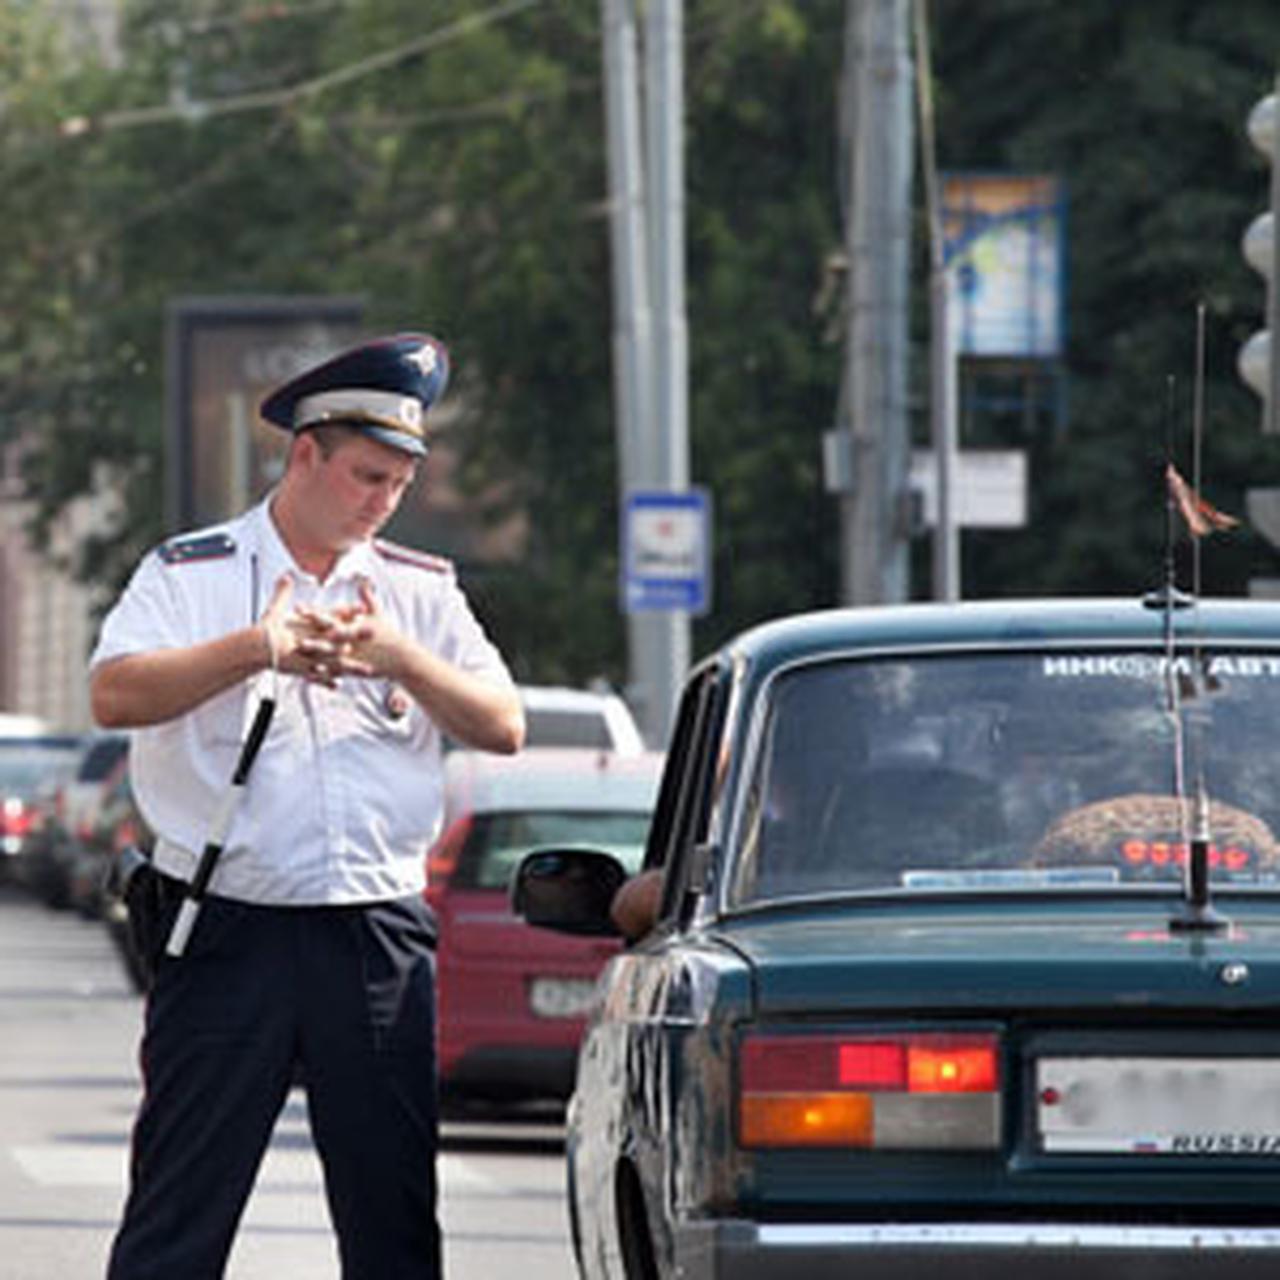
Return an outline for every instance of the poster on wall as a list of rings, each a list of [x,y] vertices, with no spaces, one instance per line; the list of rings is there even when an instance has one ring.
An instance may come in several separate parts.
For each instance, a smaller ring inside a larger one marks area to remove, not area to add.
[[[169,307],[167,343],[166,529],[173,534],[227,520],[265,496],[281,475],[291,436],[258,416],[258,406],[273,388],[345,349],[373,336],[366,329],[364,300],[356,297],[226,297],[177,298]],[[388,539],[475,566],[518,564],[526,550],[528,520],[524,511],[511,503],[508,486],[499,476],[478,492],[460,481],[460,458],[452,430],[461,401],[456,378],[441,404],[433,408],[428,420],[429,452],[385,532]]]
[[[1064,343],[1064,200],[1059,179],[1044,175],[954,174],[943,176],[943,217],[948,269],[948,319],[950,350],[961,356],[1039,359],[1060,357]]]
[[[259,418],[258,405],[272,388],[363,338],[364,303],[356,297],[191,297],[174,300],[169,306],[166,351],[166,527],[172,533],[226,520],[264,495],[281,473],[289,435]]]

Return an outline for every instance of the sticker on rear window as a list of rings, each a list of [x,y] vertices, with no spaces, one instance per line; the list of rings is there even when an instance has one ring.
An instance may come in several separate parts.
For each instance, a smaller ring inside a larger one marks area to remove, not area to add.
[[[1171,659],[1163,655],[1137,654],[1090,654],[1086,655],[1047,655],[1043,658],[1042,671],[1047,678],[1112,678],[1146,680],[1165,676],[1170,667],[1179,674],[1192,675],[1196,668],[1195,659],[1189,655],[1177,655]],[[1280,656],[1250,654],[1246,655],[1216,655],[1208,659],[1205,668],[1210,676],[1237,678],[1280,678]]]

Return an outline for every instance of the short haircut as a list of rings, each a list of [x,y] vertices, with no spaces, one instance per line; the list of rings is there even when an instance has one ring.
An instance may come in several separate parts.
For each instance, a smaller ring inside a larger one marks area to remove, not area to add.
[[[315,439],[324,459],[328,460],[340,446],[360,433],[358,426],[341,421],[333,421],[321,423],[305,428],[303,433],[310,435]]]

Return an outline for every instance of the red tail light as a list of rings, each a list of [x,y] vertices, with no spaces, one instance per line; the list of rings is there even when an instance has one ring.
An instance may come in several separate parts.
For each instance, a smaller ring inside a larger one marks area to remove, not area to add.
[[[837,1082],[842,1087],[872,1090],[902,1088],[907,1080],[907,1049],[906,1044],[880,1041],[858,1042],[839,1042],[837,1046]]]
[[[24,801],[18,798],[11,797],[5,799],[0,807],[0,832],[12,836],[24,836],[32,829],[34,819],[34,811],[26,806]]]
[[[911,1033],[874,1036],[752,1034],[740,1045],[740,1138],[744,1146],[847,1145],[851,1146],[987,1148],[997,1146],[999,1135],[999,1043],[995,1034]]]
[[[427,887],[426,894],[428,903],[435,907],[440,894],[456,867],[460,855],[468,840],[472,825],[472,816],[467,814],[453,822],[442,834],[428,852],[426,865]]]

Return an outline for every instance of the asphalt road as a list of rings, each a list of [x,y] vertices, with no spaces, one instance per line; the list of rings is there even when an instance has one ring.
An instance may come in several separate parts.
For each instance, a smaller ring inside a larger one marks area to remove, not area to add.
[[[51,910],[0,884],[0,1280],[90,1280],[100,1277],[124,1193],[130,1127],[139,1094],[136,1054],[142,1004],[129,990],[109,939],[101,925]],[[565,1280],[573,1275],[564,1205],[560,1130],[555,1125],[505,1122],[446,1124],[440,1161],[447,1272],[450,1280],[491,1280],[494,1276],[519,1275],[522,1280]],[[308,1134],[302,1097],[294,1093],[281,1117],[233,1253],[226,1280],[277,1280],[281,1275],[340,1280],[323,1194],[319,1165]]]

